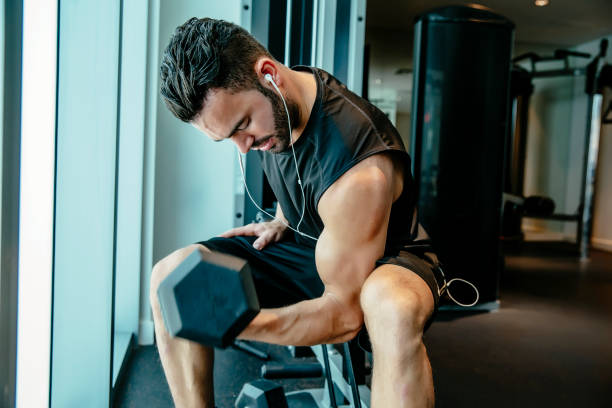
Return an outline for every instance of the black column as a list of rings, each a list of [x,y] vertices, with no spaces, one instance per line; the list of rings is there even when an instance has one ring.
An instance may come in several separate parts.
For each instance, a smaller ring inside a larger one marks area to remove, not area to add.
[[[461,277],[474,283],[480,291],[480,303],[494,301],[498,298],[498,283],[502,265],[499,237],[500,233],[505,133],[508,117],[510,63],[514,25],[503,17],[486,10],[458,6],[435,9],[418,17],[415,26],[415,65],[412,138],[415,148],[415,175],[419,188],[419,201],[420,221],[431,236],[448,277]],[[465,285],[458,283],[452,287],[453,296],[467,304],[474,300],[474,292]]]

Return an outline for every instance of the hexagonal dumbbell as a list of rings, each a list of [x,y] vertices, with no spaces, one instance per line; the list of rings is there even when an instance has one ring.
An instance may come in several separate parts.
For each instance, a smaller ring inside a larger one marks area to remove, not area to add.
[[[210,346],[224,348],[231,344],[236,337],[259,312],[259,304],[249,265],[244,259],[216,252],[203,252],[196,249],[163,280],[158,289],[158,296],[166,328],[171,335],[191,340]]]
[[[287,400],[283,388],[280,384],[264,379],[260,379],[245,384],[235,402],[235,408],[288,408]]]

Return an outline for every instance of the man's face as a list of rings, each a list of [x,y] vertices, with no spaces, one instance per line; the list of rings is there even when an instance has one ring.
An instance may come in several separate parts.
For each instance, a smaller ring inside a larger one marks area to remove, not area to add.
[[[197,117],[193,120],[192,124],[215,141],[230,139],[236,144],[241,152],[245,153],[252,149],[277,153],[287,150],[290,144],[290,137],[286,113],[280,97],[270,90],[257,83],[257,88],[233,93],[225,89],[214,89],[210,90],[203,109]],[[288,108],[291,115],[292,128],[297,124],[298,109],[296,104],[286,98]]]

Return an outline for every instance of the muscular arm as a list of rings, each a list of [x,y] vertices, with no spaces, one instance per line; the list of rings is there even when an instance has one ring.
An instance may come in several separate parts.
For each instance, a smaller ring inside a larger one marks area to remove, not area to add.
[[[315,252],[317,269],[325,286],[324,294],[319,298],[276,309],[263,309],[239,337],[243,338],[279,344],[306,345],[341,342],[353,338],[363,325],[363,314],[360,307],[359,298],[361,287],[375,266],[375,261],[383,255],[390,212],[394,194],[392,159],[385,156],[373,156],[352,168],[327,190],[320,201],[318,211],[324,223],[324,229],[318,240]]]

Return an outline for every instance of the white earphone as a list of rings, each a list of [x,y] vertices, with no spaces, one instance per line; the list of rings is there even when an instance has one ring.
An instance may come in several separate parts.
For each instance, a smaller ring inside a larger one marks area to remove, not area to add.
[[[251,195],[246,184],[244,168],[242,157],[239,150],[237,150],[242,176],[244,186],[250,199],[257,208],[265,214],[270,217],[281,222],[289,228],[299,234],[312,240],[317,241],[318,239],[299,230],[300,225],[303,220],[305,212],[305,194],[303,188],[293,144],[291,137],[292,128],[291,125],[291,120],[286,102],[282,94],[273,79],[271,74],[268,73],[264,75],[264,79],[271,83],[281,98],[287,115],[289,132],[291,145],[298,182],[302,196],[302,210],[301,217],[295,229],[293,228],[282,220],[275,217],[259,207]]]

